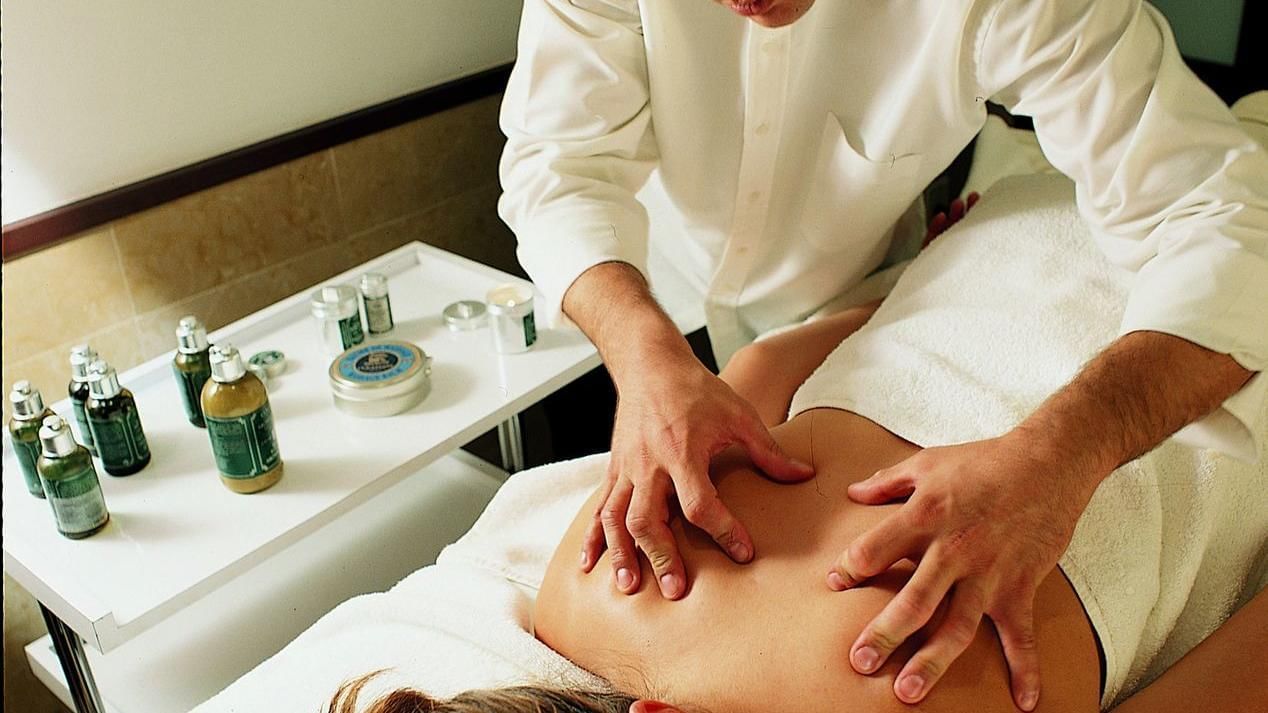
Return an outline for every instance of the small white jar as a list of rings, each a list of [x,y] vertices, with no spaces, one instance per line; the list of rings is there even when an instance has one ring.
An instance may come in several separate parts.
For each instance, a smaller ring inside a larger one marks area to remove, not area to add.
[[[328,356],[336,356],[348,349],[361,344],[365,338],[362,326],[358,301],[358,290],[352,287],[331,285],[316,289],[310,296],[310,305],[311,313],[316,324],[320,346]]]
[[[529,350],[536,341],[536,332],[532,289],[524,285],[510,283],[499,286],[489,291],[487,299],[489,325],[495,351],[499,353],[520,353]]]

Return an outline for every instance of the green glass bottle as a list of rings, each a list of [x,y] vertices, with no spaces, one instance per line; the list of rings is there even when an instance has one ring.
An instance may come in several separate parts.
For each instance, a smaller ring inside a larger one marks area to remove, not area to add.
[[[71,347],[70,353],[71,379],[67,387],[80,437],[80,441],[93,456],[98,454],[87,419],[86,406],[89,397],[88,378],[88,365],[97,358],[97,354],[87,343]]]
[[[185,410],[190,423],[200,428],[206,428],[201,405],[201,395],[204,385],[211,375],[210,361],[208,352],[209,348],[206,331],[197,318],[191,315],[181,319],[176,330],[178,345],[172,366],[177,382],[180,386]]]
[[[91,456],[84,447],[76,444],[68,426],[62,418],[55,415],[45,418],[39,432],[42,452],[37,465],[43,488],[52,509],[58,531],[65,536],[74,539],[85,538],[101,530],[109,522],[109,514]]]
[[[223,485],[237,493],[253,493],[266,489],[279,481],[283,473],[283,466],[266,388],[260,380],[246,369],[240,354],[232,344],[214,345],[210,351],[212,378],[205,384],[202,396],[202,407],[213,452]]]
[[[90,397],[85,407],[90,429],[105,471],[112,476],[132,475],[142,469],[150,462],[151,456],[134,398],[131,392],[120,385],[115,369],[99,358],[88,367]]]
[[[37,467],[37,463],[41,450],[39,439],[39,432],[41,424],[46,417],[54,415],[53,411],[45,407],[39,390],[32,388],[29,381],[21,380],[14,383],[12,391],[9,395],[12,417],[8,425],[13,447],[29,493],[37,498],[45,498]]]

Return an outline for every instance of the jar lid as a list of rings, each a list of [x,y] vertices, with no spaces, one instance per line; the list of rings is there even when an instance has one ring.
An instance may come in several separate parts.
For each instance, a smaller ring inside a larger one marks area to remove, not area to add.
[[[268,350],[254,353],[248,361],[248,368],[257,373],[262,372],[269,378],[274,378],[284,373],[287,367],[287,361],[284,353],[278,350]]]
[[[506,283],[492,289],[487,293],[488,311],[494,315],[507,314],[521,315],[531,311],[533,298],[533,290],[529,286],[513,283]]]
[[[478,329],[486,324],[487,317],[485,303],[473,300],[465,300],[452,303],[445,307],[442,314],[445,322],[452,331],[468,331]]]
[[[332,362],[328,372],[331,389],[339,396],[356,400],[373,400],[386,399],[428,388],[431,359],[424,351],[411,343],[396,341],[385,341],[357,346],[345,351]]]
[[[358,312],[358,290],[352,287],[344,285],[327,285],[313,291],[310,296],[310,306],[312,314],[319,318],[331,318],[340,319]]]
[[[373,298],[386,296],[388,293],[388,283],[387,279],[383,274],[370,272],[363,274],[359,283],[361,292],[367,297]]]

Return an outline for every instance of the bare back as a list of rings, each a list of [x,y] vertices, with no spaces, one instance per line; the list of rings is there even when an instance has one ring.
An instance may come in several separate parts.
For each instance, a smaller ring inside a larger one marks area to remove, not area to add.
[[[582,574],[577,564],[584,528],[595,507],[595,497],[585,504],[566,534],[551,563],[538,598],[535,622],[537,636],[557,651],[627,692],[712,711],[927,711],[1015,711],[1008,690],[1007,670],[998,639],[988,622],[926,700],[916,707],[903,704],[892,695],[893,679],[923,638],[910,639],[875,676],[859,676],[848,664],[848,649],[863,627],[895,594],[913,570],[907,561],[864,586],[838,593],[825,586],[827,569],[849,542],[898,506],[860,506],[847,498],[846,486],[919,450],[857,414],[818,408],[771,430],[781,447],[792,456],[814,463],[818,477],[799,485],[778,485],[757,474],[746,460],[729,453],[719,458],[712,473],[721,497],[750,530],[757,551],[753,563],[737,566],[703,533],[677,519],[673,526],[692,585],[682,601],[666,601],[654,587],[651,566],[643,559],[642,589],[629,597],[616,591],[606,554],[590,574]],[[1089,712],[1098,710],[1099,663],[1095,640],[1078,598],[1058,570],[1041,584],[1035,606],[1044,685],[1038,711]]]

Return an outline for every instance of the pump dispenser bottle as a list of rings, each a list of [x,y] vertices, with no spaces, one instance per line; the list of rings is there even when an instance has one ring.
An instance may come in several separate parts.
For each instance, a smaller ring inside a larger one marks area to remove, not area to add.
[[[89,399],[88,376],[88,365],[99,356],[87,343],[71,347],[69,359],[71,370],[71,379],[67,387],[80,437],[80,441],[92,455],[97,455],[97,451],[88,422],[86,412],[86,403]]]
[[[213,452],[222,482],[229,489],[239,493],[253,493],[266,489],[279,481],[284,471],[267,392],[261,381],[246,369],[240,353],[232,344],[218,344],[210,348],[211,380],[203,387],[202,408]]]
[[[134,398],[130,391],[120,385],[115,369],[99,358],[88,367],[90,398],[85,407],[90,428],[104,468],[109,475],[124,476],[138,472],[150,462],[151,456]]]
[[[64,536],[74,539],[87,537],[101,530],[108,522],[109,516],[92,458],[85,448],[76,444],[68,426],[62,418],[54,415],[45,418],[39,432],[42,453],[37,464],[43,487],[53,512],[57,528]]]
[[[37,463],[41,450],[39,435],[41,424],[46,417],[55,415],[53,411],[45,407],[39,390],[33,388],[28,381],[22,380],[14,383],[9,397],[12,416],[8,426],[15,452],[28,492],[37,498],[46,498],[39,478]]]
[[[178,346],[172,365],[174,375],[181,389],[186,415],[191,424],[200,428],[206,428],[201,405],[201,394],[204,385],[211,375],[208,340],[205,328],[194,315],[181,318],[176,331]]]

